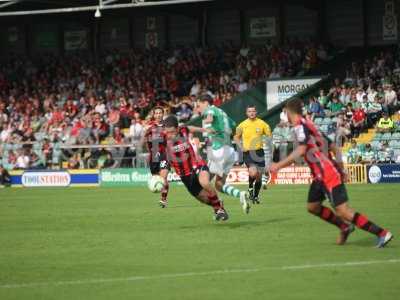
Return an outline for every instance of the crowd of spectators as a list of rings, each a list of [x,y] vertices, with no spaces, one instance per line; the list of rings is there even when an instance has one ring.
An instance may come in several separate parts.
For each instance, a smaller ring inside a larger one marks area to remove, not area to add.
[[[391,134],[400,128],[400,123],[393,120],[391,116],[397,113],[399,108],[400,86],[400,53],[398,49],[383,52],[369,60],[359,63],[353,62],[342,80],[336,79],[328,90],[321,89],[318,95],[310,98],[304,109],[305,116],[313,120],[320,130],[334,141],[342,145],[346,142],[358,137],[369,128],[375,128],[378,133],[387,133],[388,140],[382,140],[372,144],[356,145],[360,152],[358,156],[349,155],[349,162],[392,162],[396,160],[396,156],[390,154],[394,152],[391,146],[397,147],[397,137],[399,137],[399,147],[400,145],[400,135]],[[280,123],[274,131],[274,141],[275,149],[286,150],[287,144],[294,140],[283,111]]]
[[[110,153],[114,157],[118,155],[126,156],[126,152],[133,154],[135,149],[125,149],[65,150],[65,145],[84,145],[105,144],[109,145],[134,144],[140,140],[146,121],[151,119],[151,109],[155,106],[163,106],[167,115],[174,112],[182,122],[197,116],[195,101],[198,95],[207,93],[211,95],[218,106],[231,99],[237,94],[255,86],[261,80],[295,75],[314,66],[319,62],[328,58],[328,50],[321,46],[295,41],[280,47],[269,45],[254,47],[236,47],[228,43],[220,47],[206,48],[180,47],[170,50],[153,49],[149,50],[132,50],[127,53],[122,53],[116,50],[109,52],[98,58],[91,57],[81,53],[62,56],[42,55],[29,59],[11,55],[8,60],[0,65],[0,160],[8,169],[19,168],[39,168],[60,165],[60,156],[67,157],[70,167],[98,167],[99,157],[106,156]]]

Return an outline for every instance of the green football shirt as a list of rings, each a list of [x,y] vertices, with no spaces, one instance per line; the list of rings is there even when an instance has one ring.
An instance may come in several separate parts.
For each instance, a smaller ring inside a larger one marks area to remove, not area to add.
[[[216,132],[212,134],[208,134],[209,139],[210,137],[211,145],[212,149],[217,150],[221,148],[226,145],[230,146],[232,145],[231,138],[232,130],[236,125],[235,123],[223,110],[212,105],[207,108],[203,113],[202,117],[204,119],[209,115],[213,115],[213,122],[204,127],[210,128]]]

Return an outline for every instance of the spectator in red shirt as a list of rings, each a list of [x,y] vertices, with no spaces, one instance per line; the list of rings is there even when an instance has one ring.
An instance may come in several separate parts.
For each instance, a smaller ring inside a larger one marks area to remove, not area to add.
[[[353,135],[356,137],[358,137],[360,133],[364,130],[366,118],[366,115],[363,109],[361,108],[357,108],[353,113],[352,122],[351,126]]]

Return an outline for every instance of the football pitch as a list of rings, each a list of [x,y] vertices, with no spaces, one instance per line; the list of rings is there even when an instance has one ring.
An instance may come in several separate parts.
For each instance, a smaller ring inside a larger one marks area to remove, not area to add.
[[[146,188],[81,188],[59,189],[0,189],[0,300],[17,299],[201,299],[308,299],[400,299],[400,185],[349,185],[350,205],[369,216],[371,220],[391,230],[396,239],[384,249],[374,248],[376,237],[359,230],[352,234],[346,246],[335,246],[338,229],[305,212],[307,186],[274,186],[262,193],[262,205],[253,206],[249,215],[243,214],[237,200],[227,196],[223,198],[231,219],[224,223],[215,223],[212,218],[212,210],[192,199],[183,187],[171,187],[169,208],[163,210],[157,206],[159,195],[150,193]]]

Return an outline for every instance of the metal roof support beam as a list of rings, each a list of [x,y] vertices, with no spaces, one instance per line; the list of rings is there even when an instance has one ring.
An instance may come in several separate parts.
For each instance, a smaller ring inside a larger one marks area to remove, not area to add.
[[[0,9],[16,4],[21,1],[19,0],[12,0],[14,1],[9,1],[5,3],[1,4],[0,5]]]
[[[102,1],[101,2],[103,6],[104,6],[114,2],[120,1],[118,0],[104,0]]]
[[[67,8],[46,9],[40,10],[19,11],[7,12],[0,12],[0,16],[7,16],[30,15],[42,14],[61,13],[67,13],[89,11],[96,11],[97,8],[99,8],[99,5],[94,5],[92,6],[75,7]],[[123,4],[118,4],[106,5],[102,7],[101,6],[101,10],[113,9],[117,9],[138,7],[146,7],[159,6],[190,3],[212,2],[216,0],[169,0],[167,1],[158,2],[156,1],[131,3]]]

